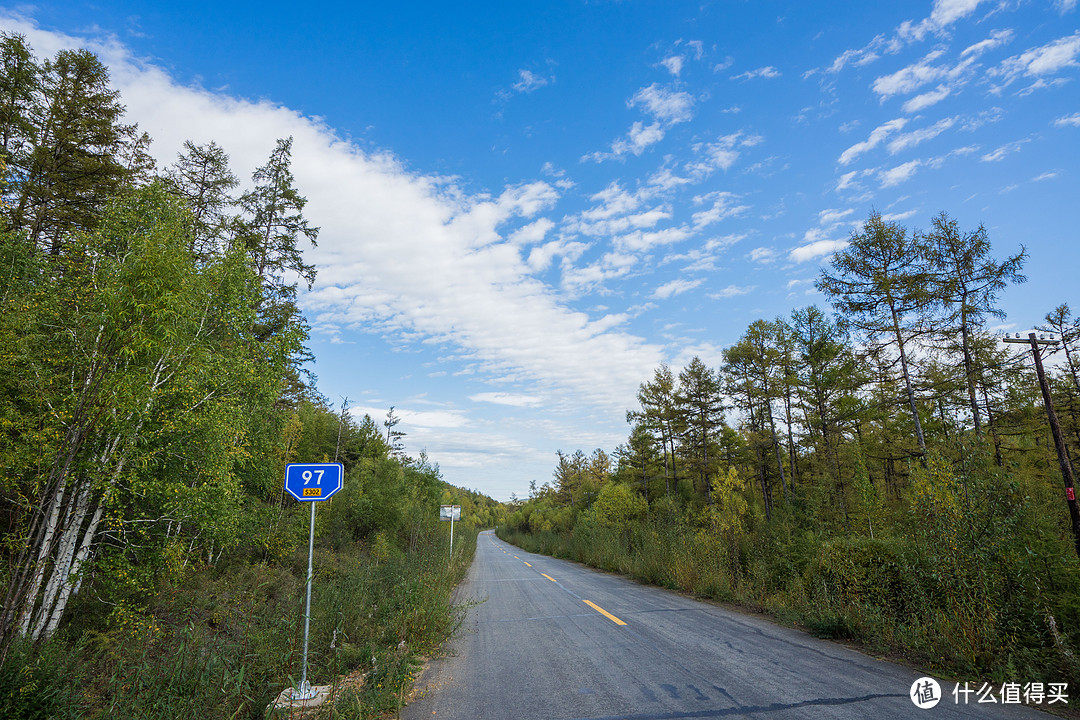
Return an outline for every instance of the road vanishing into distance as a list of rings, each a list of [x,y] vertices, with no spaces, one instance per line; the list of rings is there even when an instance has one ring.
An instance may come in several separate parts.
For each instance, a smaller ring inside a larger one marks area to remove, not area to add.
[[[475,559],[456,599],[471,603],[463,629],[444,658],[434,659],[418,682],[420,695],[401,712],[405,720],[673,720],[687,718],[754,718],[773,720],[828,718],[887,720],[893,718],[1002,718],[1051,720],[1052,715],[1021,705],[979,705],[973,693],[967,706],[953,698],[954,683],[941,681],[942,699],[936,707],[921,710],[908,695],[921,673],[869,657],[844,646],[691,598],[549,557],[522,552],[486,531],[479,536]]]

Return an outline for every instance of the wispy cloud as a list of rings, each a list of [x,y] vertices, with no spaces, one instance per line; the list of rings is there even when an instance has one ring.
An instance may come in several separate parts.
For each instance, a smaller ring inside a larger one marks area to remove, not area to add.
[[[1022,77],[1038,78],[1039,86],[1046,86],[1046,76],[1055,75],[1065,68],[1078,66],[1077,58],[1080,53],[1080,31],[1070,35],[1010,57],[988,72],[990,77],[999,78],[999,83],[991,89],[997,93]]]
[[[991,51],[1011,42],[1015,34],[1012,29],[994,31],[989,38],[974,44],[962,51],[961,57],[973,56],[978,57],[987,52]]]
[[[748,258],[753,262],[763,264],[769,264],[775,261],[778,257],[778,253],[774,248],[768,247],[759,247],[754,249],[748,254]]]
[[[765,66],[736,75],[730,77],[733,80],[747,80],[760,78],[769,79],[780,77],[781,73],[773,66]]]
[[[1068,116],[1064,116],[1055,120],[1053,124],[1057,127],[1065,127],[1069,126],[1076,127],[1080,127],[1080,112]]]
[[[921,160],[913,160],[899,166],[879,172],[879,178],[883,188],[895,186],[909,179],[913,176],[919,167],[923,164]]]
[[[956,124],[957,118],[944,118],[932,126],[900,135],[888,143],[888,154],[893,155],[935,138]]]
[[[691,146],[696,158],[686,163],[686,169],[692,174],[699,178],[704,178],[716,170],[727,170],[739,159],[742,149],[756,146],[764,140],[760,135],[748,134],[740,132],[722,136],[714,142],[698,143]]]
[[[821,239],[792,249],[789,253],[789,260],[796,263],[801,263],[831,254],[844,248],[850,243],[846,240],[834,239]]]
[[[680,76],[685,60],[684,56],[678,55],[670,56],[662,60],[661,63],[668,71],[672,75],[676,77]]]
[[[862,154],[878,146],[892,133],[901,130],[908,122],[908,118],[898,118],[887,122],[874,129],[866,140],[852,145],[841,154],[838,161],[842,165],[849,164]]]
[[[714,293],[709,293],[707,296],[712,299],[725,299],[749,294],[755,290],[757,286],[738,286],[732,284]]]
[[[630,100],[628,104],[632,107],[639,107],[658,120],[669,125],[689,121],[693,116],[694,99],[690,94],[684,91],[678,91],[666,88],[657,83],[639,89]]]
[[[935,0],[931,15],[927,18],[917,23],[913,21],[905,21],[897,30],[898,36],[907,41],[922,41],[928,33],[941,34],[951,25],[960,20],[969,16],[982,4],[989,0]]]
[[[479,403],[488,403],[516,407],[535,407],[541,404],[543,400],[540,396],[502,392],[485,392],[468,396],[471,401]]]
[[[1030,139],[1023,139],[1003,145],[988,153],[984,154],[980,159],[984,162],[997,162],[1014,153],[1019,152],[1023,145],[1030,141]]]
[[[705,281],[702,277],[694,280],[684,279],[677,279],[664,284],[657,288],[653,293],[651,297],[655,299],[665,299],[680,295],[701,286]]]
[[[932,106],[943,100],[951,94],[951,89],[944,85],[939,85],[936,89],[920,94],[905,102],[902,107],[904,112],[909,113],[915,113]]]
[[[689,93],[665,87],[656,82],[638,90],[627,102],[628,107],[642,110],[653,118],[652,122],[635,121],[625,138],[621,138],[613,142],[610,152],[597,151],[584,156],[582,160],[602,161],[621,158],[627,155],[640,155],[649,147],[663,140],[667,129],[676,124],[687,122],[693,118],[694,99]]]
[[[523,93],[530,93],[539,88],[549,85],[553,80],[553,78],[542,76],[524,68],[519,71],[519,80],[511,86],[516,92]]]

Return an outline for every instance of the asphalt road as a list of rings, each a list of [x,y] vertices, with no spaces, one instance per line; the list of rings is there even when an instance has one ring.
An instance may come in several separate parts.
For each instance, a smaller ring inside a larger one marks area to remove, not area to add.
[[[458,600],[472,603],[463,629],[444,658],[434,660],[419,681],[421,695],[401,712],[405,720],[513,720],[739,718],[777,719],[832,718],[886,720],[894,718],[999,718],[1051,720],[1052,716],[1029,707],[1001,703],[1000,688],[994,688],[998,705],[980,704],[975,693],[957,703],[952,693],[955,683],[941,681],[941,700],[935,708],[919,709],[908,695],[920,672],[871,658],[847,647],[658,588],[650,587],[568,562],[526,553],[485,532],[479,536],[475,560],[464,583],[458,588]],[[1017,678],[1021,683],[1039,678]]]

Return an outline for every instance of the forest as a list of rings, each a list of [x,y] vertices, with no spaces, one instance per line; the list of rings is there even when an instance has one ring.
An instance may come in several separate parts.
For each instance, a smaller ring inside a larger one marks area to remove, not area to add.
[[[812,305],[771,320],[756,320],[724,353],[717,369],[696,357],[681,371],[663,365],[640,384],[637,407],[627,412],[629,438],[612,451],[558,453],[553,481],[535,487],[499,529],[500,536],[526,549],[572,559],[650,582],[762,611],[826,637],[842,638],[961,680],[1080,682],[1080,564],[1080,524],[1076,523],[1069,456],[1080,451],[1079,326],[1067,303],[1048,308],[1036,341],[1066,453],[1060,463],[1026,332],[1005,344],[992,327],[1003,318],[999,297],[1012,284],[1024,282],[1025,248],[997,260],[986,228],[965,229],[945,212],[933,217],[928,230],[910,230],[873,212],[822,271],[815,285],[831,304],[831,311]]]
[[[243,186],[222,146],[188,142],[170,166],[158,168],[149,153],[151,138],[124,120],[124,107],[101,60],[86,50],[65,50],[40,60],[19,34],[0,35],[0,151],[3,204],[0,213],[0,587],[0,718],[153,718],[262,717],[269,700],[299,679],[309,510],[283,492],[284,466],[290,462],[342,462],[345,488],[327,503],[318,503],[309,679],[339,685],[339,717],[367,717],[400,706],[421,656],[440,646],[460,619],[448,596],[471,559],[476,531],[496,524],[501,506],[479,493],[451,487],[424,453],[411,458],[392,410],[382,422],[357,417],[321,396],[311,373],[307,323],[296,304],[298,286],[310,287],[317,270],[303,261],[303,249],[318,242],[291,171],[292,138],[281,138]],[[452,502],[466,508],[453,558],[437,506]]]

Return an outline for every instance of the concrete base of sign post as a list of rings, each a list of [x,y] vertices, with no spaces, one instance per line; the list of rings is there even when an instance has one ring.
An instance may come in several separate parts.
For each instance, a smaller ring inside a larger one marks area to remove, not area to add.
[[[311,699],[294,699],[294,690],[290,687],[285,689],[268,705],[265,716],[268,720],[298,720],[305,717],[314,716],[318,709],[330,699],[333,694],[334,686],[330,685],[318,686],[314,685],[310,687],[314,695]]]

